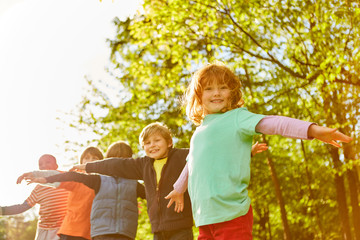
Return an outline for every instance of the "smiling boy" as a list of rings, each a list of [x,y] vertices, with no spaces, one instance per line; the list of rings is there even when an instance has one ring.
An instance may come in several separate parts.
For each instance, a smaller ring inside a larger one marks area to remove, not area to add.
[[[145,150],[146,156],[138,158],[111,158],[83,165],[77,165],[72,169],[84,169],[89,173],[97,173],[131,179],[143,180],[145,185],[148,213],[155,240],[193,240],[193,234],[192,229],[193,223],[189,194],[185,191],[184,198],[184,211],[178,213],[172,209],[167,208],[167,201],[164,197],[173,189],[173,185],[179,176],[186,163],[186,158],[188,154],[188,149],[182,149],[174,148],[170,131],[166,126],[157,122],[148,125],[142,131],[139,137],[140,146]]]

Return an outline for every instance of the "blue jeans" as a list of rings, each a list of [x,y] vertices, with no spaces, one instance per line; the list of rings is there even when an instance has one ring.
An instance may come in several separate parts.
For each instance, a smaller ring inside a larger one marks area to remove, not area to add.
[[[193,240],[193,233],[192,228],[187,228],[183,229],[170,231],[166,231],[158,232],[154,233],[154,237],[153,240]]]

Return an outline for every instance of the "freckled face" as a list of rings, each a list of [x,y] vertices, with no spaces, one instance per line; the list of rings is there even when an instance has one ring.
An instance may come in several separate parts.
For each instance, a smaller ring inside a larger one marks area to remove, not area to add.
[[[157,159],[161,159],[167,157],[169,149],[170,146],[171,148],[172,143],[168,143],[165,138],[158,133],[150,136],[144,141],[143,145],[146,155],[151,158]]]
[[[218,113],[219,113],[226,109],[230,100],[231,91],[227,85],[225,84],[221,84],[213,83],[206,86],[205,87],[202,94],[201,100],[205,115],[209,114]]]

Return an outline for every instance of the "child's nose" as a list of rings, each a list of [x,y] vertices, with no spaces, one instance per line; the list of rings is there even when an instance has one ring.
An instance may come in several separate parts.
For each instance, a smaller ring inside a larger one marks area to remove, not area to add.
[[[216,88],[214,90],[214,95],[219,95],[220,91],[220,89]]]

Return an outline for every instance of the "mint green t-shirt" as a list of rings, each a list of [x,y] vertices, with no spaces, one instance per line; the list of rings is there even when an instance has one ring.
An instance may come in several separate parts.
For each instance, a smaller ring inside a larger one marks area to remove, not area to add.
[[[189,168],[188,190],[191,200],[193,214],[196,226],[200,226],[228,221],[244,215],[248,212],[250,205],[250,200],[247,189],[250,179],[250,169],[251,149],[253,137],[256,133],[255,128],[258,122],[265,116],[249,112],[246,108],[238,108],[224,113],[212,114],[206,115],[201,125],[196,130],[191,138],[189,156],[188,154]]]

